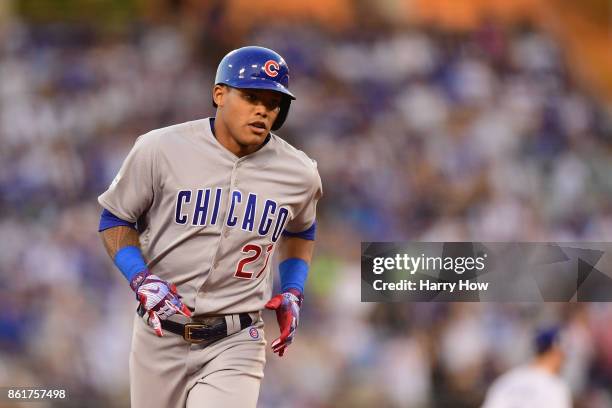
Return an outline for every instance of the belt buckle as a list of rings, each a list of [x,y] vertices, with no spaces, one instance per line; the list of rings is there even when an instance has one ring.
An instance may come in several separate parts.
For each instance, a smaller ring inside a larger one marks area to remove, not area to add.
[[[203,339],[193,339],[192,336],[192,329],[199,328],[204,328],[209,327],[208,325],[199,323],[186,323],[184,326],[184,331],[183,336],[184,340],[190,343],[195,344],[199,344],[205,341],[207,341]]]

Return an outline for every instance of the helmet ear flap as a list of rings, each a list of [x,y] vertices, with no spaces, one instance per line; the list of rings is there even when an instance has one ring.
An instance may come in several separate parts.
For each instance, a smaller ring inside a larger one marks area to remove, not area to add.
[[[277,130],[282,126],[285,121],[287,117],[291,102],[291,98],[284,96],[282,99],[280,106],[280,111],[275,121],[272,126],[271,130]]]

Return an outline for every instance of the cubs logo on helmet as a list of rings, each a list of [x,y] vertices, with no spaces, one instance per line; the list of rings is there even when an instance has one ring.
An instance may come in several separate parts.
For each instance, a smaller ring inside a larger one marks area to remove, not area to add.
[[[278,71],[280,67],[278,63],[276,61],[272,60],[268,60],[264,65],[263,69],[267,75],[271,77],[275,77],[278,76]]]

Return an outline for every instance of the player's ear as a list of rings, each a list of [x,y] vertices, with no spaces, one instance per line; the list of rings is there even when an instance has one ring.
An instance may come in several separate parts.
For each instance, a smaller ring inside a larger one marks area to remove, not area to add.
[[[227,86],[220,84],[218,84],[214,86],[212,94],[213,94],[213,101],[216,106],[223,106],[223,101],[228,90]]]

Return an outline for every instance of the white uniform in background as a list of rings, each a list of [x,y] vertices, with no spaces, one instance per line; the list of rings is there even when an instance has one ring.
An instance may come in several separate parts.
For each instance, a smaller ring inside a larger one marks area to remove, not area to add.
[[[568,408],[572,406],[572,400],[569,387],[561,378],[533,365],[517,367],[498,378],[492,385],[488,392],[482,408]]]

